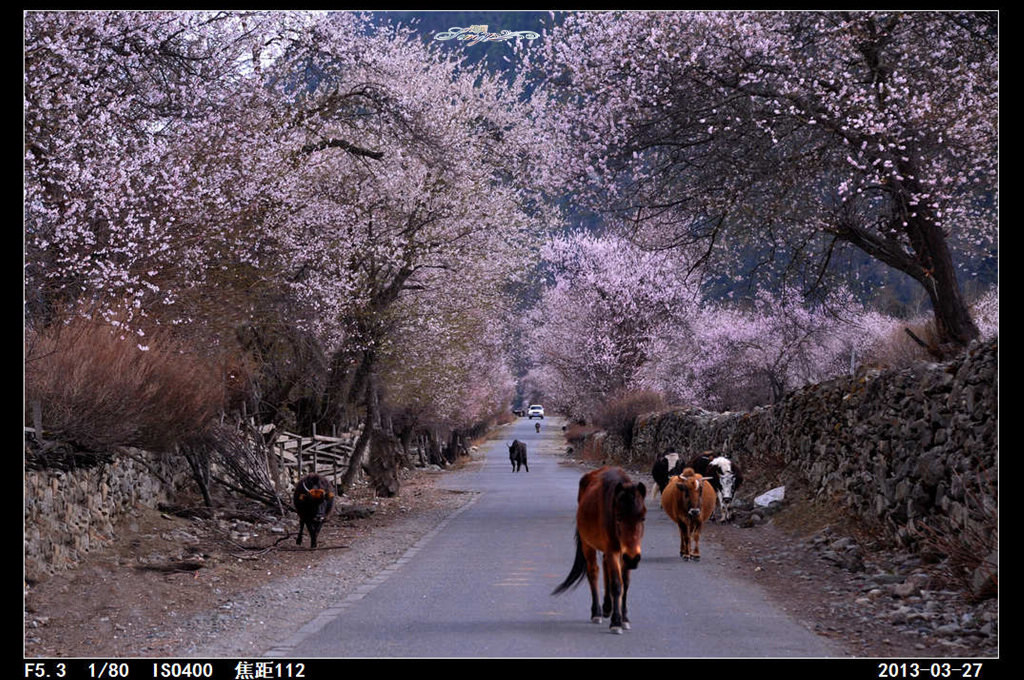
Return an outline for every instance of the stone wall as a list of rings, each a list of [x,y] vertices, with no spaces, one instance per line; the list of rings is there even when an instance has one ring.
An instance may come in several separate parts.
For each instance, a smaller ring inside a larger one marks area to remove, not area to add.
[[[610,435],[589,444],[601,446],[608,457],[620,456],[642,465],[653,461],[655,455],[671,448],[690,458],[706,450],[723,453],[760,472],[762,478],[750,481],[760,492],[799,479],[816,499],[836,504],[860,522],[882,530],[882,535],[909,546],[920,540],[921,524],[982,539],[983,545],[996,546],[994,514],[997,504],[998,439],[998,364],[997,341],[973,345],[961,358],[945,364],[921,364],[902,370],[876,371],[801,388],[774,406],[741,413],[713,413],[696,410],[679,410],[640,417],[634,427],[631,449],[626,450]]]
[[[26,578],[36,580],[74,566],[91,550],[98,548],[113,538],[118,522],[130,515],[138,505],[154,507],[160,502],[170,500],[175,490],[192,483],[187,468],[179,459],[175,465],[169,458],[134,450],[130,450],[114,456],[109,463],[70,470],[25,470],[24,486],[24,565]]]

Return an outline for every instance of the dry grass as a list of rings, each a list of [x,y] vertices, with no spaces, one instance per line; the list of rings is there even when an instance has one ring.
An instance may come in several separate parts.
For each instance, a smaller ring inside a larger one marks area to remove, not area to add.
[[[25,371],[27,425],[32,425],[38,410],[45,437],[67,442],[88,450],[98,450],[116,446],[133,446],[155,450],[166,450],[178,442],[203,430],[222,409],[224,400],[224,381],[218,365],[165,334],[147,335],[145,341],[150,349],[142,350],[136,336],[125,336],[110,326],[79,318],[68,323],[26,334],[27,345]]]
[[[631,446],[634,425],[638,416],[648,413],[664,410],[667,404],[663,396],[659,393],[651,391],[630,391],[614,397],[603,403],[594,416],[594,424],[607,432],[617,434],[621,437],[627,448]]]
[[[929,360],[929,355],[927,350],[911,338],[907,331],[908,330],[925,343],[933,346],[937,344],[937,338],[934,328],[934,322],[926,318],[894,325],[889,333],[875,341],[864,360],[864,364],[890,368],[900,368],[908,366],[916,362]]]
[[[942,558],[935,569],[948,582],[961,588],[977,600],[998,596],[998,576],[997,565],[989,558],[998,551],[998,512],[994,504],[986,503],[984,499],[993,499],[997,497],[993,482],[989,474],[977,473],[963,478],[965,490],[964,503],[971,518],[966,526],[956,526],[948,517],[936,516],[917,524],[917,534],[925,551]]]
[[[581,441],[591,434],[602,430],[598,427],[593,425],[587,425],[579,423],[573,423],[566,427],[565,438],[569,441]]]

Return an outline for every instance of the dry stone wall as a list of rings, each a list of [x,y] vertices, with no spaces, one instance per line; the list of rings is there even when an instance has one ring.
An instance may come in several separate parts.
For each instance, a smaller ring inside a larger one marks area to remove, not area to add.
[[[160,502],[169,500],[176,489],[190,483],[190,477],[180,458],[175,465],[170,459],[141,451],[132,450],[113,457],[109,463],[70,470],[26,470],[24,484],[24,566],[26,579],[37,580],[74,566],[91,550],[98,548],[114,537],[118,523],[127,517],[140,505],[154,507]]]
[[[876,371],[801,388],[776,405],[741,413],[713,413],[696,410],[679,410],[640,417],[634,427],[631,450],[625,450],[608,435],[600,443],[606,456],[616,447],[619,455],[637,462],[652,462],[656,454],[671,449],[691,457],[708,450],[724,454],[768,474],[755,482],[763,490],[800,479],[818,499],[838,504],[859,521],[882,530],[882,535],[909,546],[921,540],[922,523],[948,531],[983,537],[986,545],[996,546],[993,518],[997,508],[998,434],[998,342],[976,343],[959,359],[943,364],[921,364],[902,370]]]

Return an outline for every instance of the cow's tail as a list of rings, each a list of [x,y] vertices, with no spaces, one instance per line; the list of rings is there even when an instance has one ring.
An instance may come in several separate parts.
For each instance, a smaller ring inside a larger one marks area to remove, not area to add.
[[[557,595],[577,586],[582,580],[586,574],[586,560],[583,552],[581,539],[578,530],[575,532],[576,552],[575,559],[569,574],[563,582],[552,591],[551,595]]]

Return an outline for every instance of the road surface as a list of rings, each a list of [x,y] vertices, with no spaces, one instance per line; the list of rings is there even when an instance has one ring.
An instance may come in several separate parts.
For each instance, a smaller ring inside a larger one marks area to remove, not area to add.
[[[295,658],[493,657],[570,658],[819,658],[844,656],[833,643],[810,632],[773,604],[755,585],[725,575],[734,571],[722,566],[729,557],[709,541],[702,544],[701,562],[683,562],[678,555],[678,531],[658,505],[656,496],[648,492],[648,515],[642,560],[632,579],[628,602],[632,628],[620,635],[610,634],[607,620],[600,624],[590,623],[587,584],[559,596],[549,594],[568,574],[574,555],[573,530],[578,481],[585,468],[566,462],[560,420],[551,417],[541,421],[522,418],[502,428],[480,449],[480,461],[445,476],[444,487],[477,493],[476,497],[408,551],[393,566],[341,602],[336,602],[290,638],[268,652],[268,656]],[[515,437],[528,445],[529,471],[512,472],[506,445]]]

